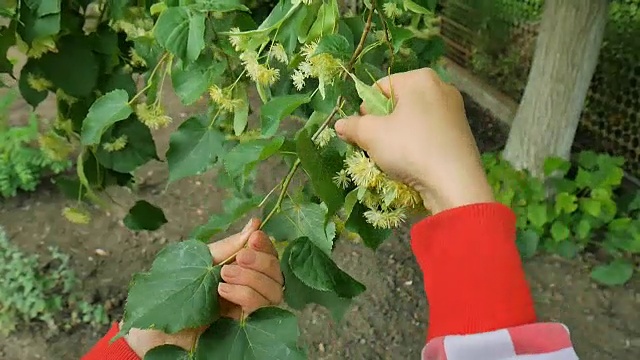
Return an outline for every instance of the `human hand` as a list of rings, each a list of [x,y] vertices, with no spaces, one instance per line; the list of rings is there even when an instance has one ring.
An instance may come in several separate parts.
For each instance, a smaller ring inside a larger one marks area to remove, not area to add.
[[[251,219],[242,231],[219,241],[214,242],[208,245],[213,258],[214,264],[219,264],[237,252],[236,261],[221,268],[221,275],[225,283],[220,283],[218,288],[221,316],[239,319],[242,315],[246,316],[261,307],[279,304],[283,298],[283,286],[284,282],[276,252],[268,236],[259,229],[260,223],[259,219]],[[155,347],[167,344],[179,346],[190,351],[198,337],[207,327],[191,329],[186,329],[175,334],[166,334],[157,330],[132,329],[125,337],[126,341],[141,359],[150,350]],[[246,243],[248,247],[243,248]]]
[[[335,125],[336,132],[343,139],[361,147],[385,173],[419,191],[427,208],[433,213],[468,204],[495,201],[481,163],[478,149],[466,118],[462,96],[454,87],[443,82],[433,70],[425,68],[408,72],[395,74],[378,81],[379,88],[389,97],[394,96],[395,110],[388,116],[376,116],[364,113],[364,107],[360,108],[363,115],[339,120]]]

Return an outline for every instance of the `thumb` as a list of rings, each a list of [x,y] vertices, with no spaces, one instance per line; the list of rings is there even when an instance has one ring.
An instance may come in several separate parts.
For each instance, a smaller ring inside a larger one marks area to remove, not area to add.
[[[336,132],[340,138],[348,142],[356,145],[366,151],[368,151],[371,145],[375,143],[375,137],[378,132],[382,119],[371,115],[365,115],[363,116],[353,116],[341,119],[336,122],[335,127]]]
[[[242,231],[221,240],[208,244],[210,252],[213,258],[214,264],[217,264],[225,260],[243,248],[248,240],[251,234],[259,229],[260,223],[259,219],[252,218],[247,224]]]

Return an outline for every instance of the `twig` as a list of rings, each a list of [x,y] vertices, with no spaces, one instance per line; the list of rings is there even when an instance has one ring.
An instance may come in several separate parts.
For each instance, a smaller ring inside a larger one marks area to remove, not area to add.
[[[347,66],[349,72],[357,60],[358,57],[363,50],[366,39],[370,31],[372,25],[372,21],[375,8],[372,6],[369,12],[368,16],[362,35],[354,53],[352,57]],[[372,4],[373,5],[373,1]]]

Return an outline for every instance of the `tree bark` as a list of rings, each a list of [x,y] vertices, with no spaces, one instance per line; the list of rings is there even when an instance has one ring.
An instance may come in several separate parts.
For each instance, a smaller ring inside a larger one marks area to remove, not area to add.
[[[542,167],[546,158],[552,156],[558,156],[568,159],[589,86],[597,64],[608,12],[608,0],[546,0],[530,74],[520,105],[514,119],[503,156],[516,168],[527,169],[537,176],[542,176]]]

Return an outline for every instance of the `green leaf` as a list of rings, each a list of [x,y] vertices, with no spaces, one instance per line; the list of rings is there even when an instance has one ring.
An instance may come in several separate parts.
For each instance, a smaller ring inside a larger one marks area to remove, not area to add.
[[[600,201],[588,198],[582,198],[584,199],[580,199],[580,206],[583,211],[592,216],[597,218],[601,215],[602,211],[602,204]]]
[[[516,243],[518,247],[520,253],[523,258],[528,258],[533,257],[536,253],[538,247],[539,241],[539,237],[538,233],[530,229],[525,230],[517,232]]]
[[[553,243],[557,245],[555,245],[555,252],[559,255],[565,258],[570,259],[574,258],[577,254],[579,250],[580,250],[575,242],[571,241],[563,241],[559,243]]]
[[[578,158],[578,162],[580,166],[588,170],[592,170],[597,166],[598,154],[593,151],[583,151],[579,154]]]
[[[633,211],[640,210],[640,190],[638,191],[636,191],[635,195],[630,203],[628,204],[627,209],[629,211]]]
[[[291,246],[287,246],[282,255],[281,260],[281,267],[283,275],[285,279],[286,286],[284,290],[284,295],[287,305],[296,310],[302,310],[308,304],[315,303],[325,307],[331,311],[333,317],[336,321],[340,321],[348,309],[352,301],[351,299],[343,298],[339,297],[335,292],[316,290],[306,285],[295,276],[289,264],[291,252]]]
[[[431,15],[433,15],[431,11],[419,5],[413,1],[411,0],[403,0],[403,5],[405,9],[405,10],[413,12],[418,14]]]
[[[226,200],[220,213],[211,215],[207,223],[196,228],[193,232],[191,236],[196,239],[205,242],[210,241],[210,238],[221,232],[227,231],[231,225],[257,207],[260,203],[262,199],[255,197],[246,199],[234,197]]]
[[[300,204],[296,204],[291,199],[287,199],[282,203],[280,212],[275,215],[264,227],[265,232],[276,238],[279,241],[292,241],[300,237],[304,236],[308,237],[315,246],[329,256],[333,247],[333,239],[336,235],[335,224],[331,222],[327,223],[327,217],[328,211],[325,204],[319,204],[308,202]]]
[[[66,36],[57,41],[57,46],[58,50],[55,52],[48,52],[41,57],[38,62],[38,67],[42,70],[44,77],[51,81],[55,86],[61,89],[67,94],[74,97],[84,97],[90,95],[96,86],[98,78],[99,65],[95,54],[89,47],[88,41],[84,38],[72,36]],[[61,69],[73,69],[73,71],[61,71]]]
[[[633,274],[634,270],[633,264],[625,260],[619,259],[605,265],[600,265],[594,268],[591,274],[592,279],[603,285],[612,286],[622,285],[629,281]]]
[[[197,101],[209,87],[215,78],[221,75],[226,70],[226,64],[223,62],[217,62],[211,63],[211,60],[207,59],[206,64],[201,64],[201,61],[186,66],[181,60],[176,61],[172,69],[171,77],[174,90],[184,105],[190,105]]]
[[[132,74],[126,73],[123,68],[118,68],[113,73],[109,74],[106,80],[99,80],[99,90],[103,93],[107,93],[118,89],[122,89],[127,91],[127,93],[131,98],[135,96],[137,92],[136,84],[132,78]]]
[[[274,135],[277,131],[281,121],[287,116],[291,115],[298,107],[309,102],[310,98],[308,94],[294,94],[290,95],[285,95],[273,98],[263,105],[260,109],[262,134],[269,137]]]
[[[280,137],[270,139],[258,139],[251,141],[240,143],[228,152],[223,159],[225,169],[232,179],[236,179],[242,187],[245,183],[248,175],[260,162],[265,160],[277,152],[284,142],[284,138]]]
[[[364,103],[364,107],[367,113],[373,115],[382,116],[390,114],[393,110],[393,101],[385,96],[378,88],[366,84],[360,80],[353,74],[349,74],[355,83],[358,94],[361,99]]]
[[[573,213],[578,207],[577,202],[577,198],[575,195],[564,192],[556,194],[555,201],[555,208],[556,214],[560,214],[564,213],[569,214]]]
[[[389,25],[389,31],[391,38],[391,42],[393,46],[394,53],[398,53],[398,52],[404,43],[405,42],[415,37],[414,33],[410,30],[406,28]]]
[[[60,22],[61,18],[60,13],[57,13],[39,17],[35,11],[31,10],[26,6],[20,6],[20,15],[17,28],[17,32],[23,40],[30,46],[35,40],[58,34],[60,30]]]
[[[221,280],[219,266],[213,267],[213,259],[207,245],[194,239],[182,242],[171,244],[162,249],[153,262],[150,272],[136,274],[131,284],[124,312],[124,323],[118,335],[126,335],[131,328],[148,329],[152,328],[170,334],[176,333],[187,328],[194,328],[210,324],[211,320],[219,316],[219,306],[217,294],[217,285]]]
[[[143,360],[188,360],[192,359],[189,353],[180,347],[173,345],[162,345],[152,349],[145,354]]]
[[[544,175],[547,177],[552,175],[560,177],[564,177],[569,170],[571,166],[570,162],[562,158],[558,157],[550,157],[545,159],[543,167]]]
[[[36,65],[31,58],[29,59],[22,69],[18,81],[18,86],[22,97],[24,98],[26,102],[34,108],[38,106],[47,97],[48,91],[38,91],[34,89],[29,85],[28,81],[30,74],[36,75],[40,75],[40,71],[38,71]]]
[[[209,120],[204,117],[191,117],[186,121],[171,135],[169,148],[166,155],[169,169],[169,182],[174,182],[182,178],[199,174],[209,169],[214,163],[217,157],[223,153],[223,149],[224,135],[216,129],[209,127]]]
[[[227,318],[221,318],[212,324],[200,337],[195,353],[198,360],[217,360],[221,359],[254,360],[274,359],[283,360],[306,360],[306,355],[297,346],[299,334],[297,317],[293,314],[283,309],[272,307],[263,307],[254,312],[242,322]]]
[[[578,223],[575,230],[576,235],[579,239],[584,240],[588,238],[591,233],[591,231],[592,227],[590,222],[586,219],[581,219]]]
[[[243,101],[234,112],[233,125],[235,135],[238,136],[242,134],[246,128],[248,123],[249,109],[249,101],[246,88],[243,84],[238,84],[234,89],[234,98]]]
[[[129,211],[128,215],[124,219],[124,224],[131,230],[137,231],[144,230],[154,231],[158,229],[167,222],[167,220],[162,210],[146,201],[140,199]]]
[[[210,11],[220,12],[243,11],[249,11],[249,8],[244,5],[238,0],[196,0],[196,8],[201,11]]]
[[[205,23],[205,13],[195,12],[186,7],[171,7],[162,12],[156,23],[154,34],[159,44],[172,53],[187,63],[195,61],[199,56],[205,45],[204,41]]]
[[[368,209],[360,203],[356,203],[345,225],[346,229],[357,234],[361,237],[364,244],[370,249],[375,250],[392,234],[392,229],[382,229],[376,228],[365,220],[364,214]],[[356,193],[356,199],[357,197],[357,191]]]
[[[570,230],[567,226],[567,225],[562,222],[559,219],[552,224],[551,229],[551,234],[554,240],[558,242],[568,239],[570,235]]]
[[[40,17],[52,14],[59,13],[61,9],[60,4],[60,0],[45,0],[47,1],[39,0],[23,0],[29,8],[34,11],[37,16]]]
[[[0,27],[0,73],[12,73],[13,65],[6,55],[8,50],[14,45],[16,41],[15,30],[15,22],[11,22],[10,26],[4,28]]]
[[[348,41],[345,37],[339,34],[329,34],[321,38],[315,51],[314,55],[326,53],[336,58],[344,60],[349,60],[352,55],[354,51],[353,44]]]
[[[548,221],[547,206],[544,204],[539,204],[533,203],[535,204],[529,204],[527,208],[527,218],[534,226],[538,228],[542,228]]]
[[[132,112],[131,108],[128,103],[128,95],[125,90],[119,89],[108,93],[97,99],[90,108],[87,115],[82,124],[81,143],[86,146],[98,144],[102,135],[107,128],[112,125],[129,117]]]
[[[349,219],[354,208],[358,200],[358,189],[354,189],[348,193],[345,197],[344,202],[344,208],[343,206],[344,216],[348,219]]]
[[[107,16],[115,21],[124,17],[125,11],[128,5],[130,0],[107,0]]]
[[[134,116],[125,120],[117,123],[109,130],[105,132],[102,138],[101,143],[96,152],[97,159],[104,167],[123,173],[130,173],[151,160],[157,159],[156,148],[152,135],[148,127],[143,124]],[[104,145],[124,136],[126,139],[126,144],[123,149],[115,151],[106,151]]]
[[[336,28],[339,17],[339,8],[336,0],[331,0],[328,2],[323,2],[319,9],[315,22],[312,25],[305,39],[305,42],[313,41],[325,35],[332,34]]]
[[[302,237],[291,243],[291,253],[289,259],[289,265],[296,277],[306,285],[316,290],[334,292],[340,297],[352,299],[365,291],[366,287],[339,268],[330,257],[306,237]]]
[[[296,141],[296,151],[303,167],[310,178],[312,184],[317,196],[327,205],[329,214],[333,214],[343,205],[345,195],[343,190],[334,183],[333,178],[342,168],[344,159],[338,151],[328,146],[321,150],[317,149],[311,138],[311,131],[303,129],[297,136]]]

